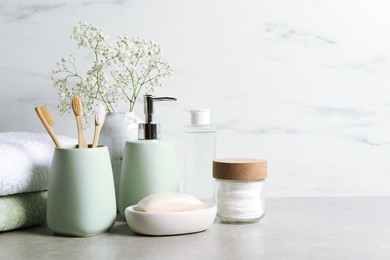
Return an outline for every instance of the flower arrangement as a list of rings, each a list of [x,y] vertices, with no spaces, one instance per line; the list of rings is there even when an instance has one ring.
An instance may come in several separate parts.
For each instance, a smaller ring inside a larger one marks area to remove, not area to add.
[[[78,48],[82,47],[92,51],[93,62],[90,68],[86,71],[85,75],[81,74],[76,67],[75,58],[71,55],[67,58],[62,58],[57,63],[57,69],[52,71],[52,78],[55,89],[59,96],[59,103],[58,108],[62,114],[71,110],[72,99],[76,94],[81,98],[83,105],[86,118],[94,113],[94,106],[98,103],[103,103],[107,111],[114,112],[119,102],[127,102],[129,111],[133,111],[137,98],[141,92],[148,93],[154,93],[161,84],[161,79],[169,76],[173,76],[173,72],[167,62],[161,55],[161,49],[159,45],[150,40],[136,38],[132,38],[126,35],[119,35],[116,43],[112,44],[108,36],[97,27],[89,23],[81,22],[78,25],[74,26],[71,38],[78,43]]]

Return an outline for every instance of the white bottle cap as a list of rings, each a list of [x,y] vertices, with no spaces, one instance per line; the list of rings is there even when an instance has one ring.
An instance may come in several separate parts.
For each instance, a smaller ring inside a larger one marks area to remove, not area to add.
[[[193,109],[195,110],[191,110],[191,125],[209,125],[210,123],[210,110],[208,109]]]

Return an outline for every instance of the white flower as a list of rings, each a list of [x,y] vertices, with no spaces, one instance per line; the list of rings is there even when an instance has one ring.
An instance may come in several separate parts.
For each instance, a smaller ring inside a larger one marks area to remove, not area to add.
[[[161,86],[161,78],[173,76],[173,72],[166,61],[161,55],[161,47],[153,41],[136,38],[132,38],[127,35],[119,35],[116,43],[112,44],[109,39],[109,36],[102,32],[100,28],[91,24],[85,22],[81,22],[73,28],[71,38],[76,41],[79,48],[83,47],[92,51],[95,58],[90,68],[86,70],[84,77],[76,69],[75,58],[70,55],[68,59],[62,58],[57,62],[57,69],[52,71],[52,79],[54,87],[59,96],[59,108],[62,113],[71,110],[71,101],[74,95],[79,95],[83,102],[85,108],[84,112],[86,116],[94,114],[93,107],[97,102],[104,104],[108,111],[114,111],[118,102],[122,101],[129,104],[129,109],[131,112],[141,91],[150,93],[156,91],[157,86]]]

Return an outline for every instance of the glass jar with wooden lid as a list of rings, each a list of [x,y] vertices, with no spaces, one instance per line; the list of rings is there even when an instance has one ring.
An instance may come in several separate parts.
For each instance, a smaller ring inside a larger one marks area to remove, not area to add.
[[[264,183],[268,172],[266,160],[258,159],[219,159],[213,161],[213,176],[216,180],[216,200],[218,211],[218,217],[221,222],[230,223],[252,223],[257,222],[265,215],[265,206]]]

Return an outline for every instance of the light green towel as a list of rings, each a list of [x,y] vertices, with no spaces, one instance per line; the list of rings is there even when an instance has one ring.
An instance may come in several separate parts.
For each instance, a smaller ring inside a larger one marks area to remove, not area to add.
[[[23,193],[0,197],[0,231],[7,231],[15,229],[22,228],[45,223],[46,221],[46,213],[47,191],[40,191],[38,192]]]

